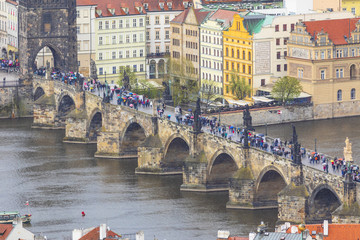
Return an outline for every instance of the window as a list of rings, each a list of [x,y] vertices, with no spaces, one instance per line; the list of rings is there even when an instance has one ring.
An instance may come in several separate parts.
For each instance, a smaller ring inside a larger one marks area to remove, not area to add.
[[[165,31],[165,39],[169,39],[170,37],[169,38],[170,34],[169,31]]]
[[[281,52],[277,52],[277,59],[280,59],[281,57]]]
[[[245,73],[246,71],[246,66],[244,65],[242,65],[243,69],[242,67],[242,72]]]
[[[80,18],[80,11],[78,10],[76,11],[77,17],[78,18]]]
[[[133,72],[137,72],[137,65],[133,65]]]
[[[114,34],[112,37],[112,44],[116,44],[116,36]]]
[[[160,24],[159,16],[156,16],[155,19],[155,24],[158,25]]]
[[[340,69],[336,69],[336,78],[343,78],[343,69],[342,68]]]
[[[337,93],[337,101],[342,101],[342,90],[338,90]]]
[[[99,30],[102,30],[103,28],[103,22],[101,21],[99,21]]]
[[[119,35],[119,43],[122,44],[123,42],[123,35]]]
[[[140,49],[139,54],[140,57],[143,57],[143,49]]]
[[[246,56],[245,55],[245,51],[243,51],[242,53],[242,57],[245,61]]]
[[[320,73],[320,77],[323,81],[325,78],[325,70],[321,70]]]
[[[265,79],[261,79],[261,86],[264,86],[265,84]]]
[[[130,51],[128,49],[126,52],[126,58],[129,58],[130,56]]]
[[[343,56],[343,51],[341,49],[337,49],[336,52],[336,57],[338,58],[342,58]]]
[[[284,64],[284,71],[287,71],[287,64]]]
[[[320,57],[321,59],[325,59],[325,51],[321,51],[320,53]]]
[[[130,35],[127,34],[126,37],[126,43],[130,43]]]
[[[160,35],[159,32],[160,31],[156,31],[155,39],[158,40],[160,39],[160,36],[158,35]]]
[[[143,72],[144,70],[144,65],[142,64],[140,64],[140,72]]]
[[[277,72],[280,72],[281,70],[281,65],[279,63],[277,66]]]
[[[121,51],[119,51],[119,58],[123,58],[123,52]]]
[[[116,27],[116,21],[114,19],[112,22],[112,29],[115,29]]]
[[[283,24],[283,31],[287,31],[287,24]]]
[[[139,27],[143,27],[144,23],[143,25],[143,18],[140,18],[139,21]]]
[[[114,50],[112,53],[112,59],[116,59],[116,52]]]
[[[279,25],[275,25],[275,32],[279,32]]]
[[[295,27],[295,24],[291,24],[291,32],[294,31]]]
[[[169,53],[170,51],[170,49],[168,45],[166,47],[166,53]]]
[[[128,19],[126,19],[126,28],[129,28],[130,26],[130,20]]]
[[[149,25],[149,21],[150,23],[149,17],[146,17],[146,24]]]
[[[116,66],[113,66],[112,69],[112,73],[115,74],[116,74]]]
[[[103,43],[103,37],[99,37],[99,45],[102,45]]]
[[[287,57],[287,51],[284,51],[284,57]]]
[[[146,40],[150,40],[150,32],[148,30],[146,33]]]
[[[356,92],[355,88],[352,88],[351,91],[351,100],[357,99],[356,98]]]
[[[250,65],[249,67],[248,65],[248,74],[251,74],[251,70],[252,70]]]
[[[99,60],[103,60],[103,53],[99,53]]]
[[[248,52],[248,60],[251,60],[251,52]]]
[[[123,28],[123,20],[119,20],[119,27],[120,29]]]
[[[133,50],[133,57],[135,58],[137,55],[137,51],[135,50]]]
[[[287,41],[288,43],[289,38],[284,38],[284,45],[287,45]]]
[[[280,45],[280,38],[277,38],[276,40],[276,44],[277,46]]]
[[[355,8],[351,8],[351,10],[352,14],[356,15],[356,9]]]
[[[143,42],[144,41],[143,37],[143,33],[140,33],[140,38],[139,42]]]
[[[105,21],[105,29],[109,29],[109,21]]]
[[[137,25],[137,21],[134,17],[133,22],[133,27],[136,27]]]
[[[303,69],[298,69],[298,78],[303,78]]]
[[[80,26],[78,26],[76,27],[77,33],[78,34],[80,34]]]
[[[103,67],[99,68],[99,75],[103,75],[103,68],[101,68]]]
[[[169,16],[165,16],[165,24],[169,24]]]
[[[133,34],[133,42],[137,42],[137,35],[135,34]]]
[[[156,46],[156,53],[160,53],[160,46]]]

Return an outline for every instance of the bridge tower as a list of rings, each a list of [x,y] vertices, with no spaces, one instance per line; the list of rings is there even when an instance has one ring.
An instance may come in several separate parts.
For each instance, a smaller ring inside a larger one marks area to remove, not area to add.
[[[19,0],[19,57],[21,69],[21,78],[26,81],[31,80],[35,67],[35,59],[38,53],[42,48],[47,47],[51,50],[54,57],[54,63],[55,67],[65,71],[77,72],[77,46],[76,23],[76,0]]]

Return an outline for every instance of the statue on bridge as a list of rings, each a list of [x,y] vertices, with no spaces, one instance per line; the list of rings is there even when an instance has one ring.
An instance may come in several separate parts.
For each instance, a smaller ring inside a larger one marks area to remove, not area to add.
[[[98,77],[97,76],[97,70],[95,61],[92,59],[91,58],[90,65],[90,77],[91,79],[95,79],[95,81]]]
[[[353,162],[352,153],[352,145],[349,141],[348,136],[345,141],[346,146],[344,148],[344,158],[345,162]]]
[[[292,142],[291,153],[292,151],[293,163],[294,163],[298,165],[301,165],[302,163],[300,149],[301,149],[301,145],[298,142],[298,137],[296,131],[296,129],[294,125],[292,125],[293,133]]]
[[[201,114],[200,97],[197,98],[195,113],[194,111],[194,130],[196,133],[200,133],[201,131],[202,126],[201,125],[200,114],[201,116]]]
[[[131,89],[129,77],[127,74],[125,68],[124,70],[124,76],[122,81],[123,83],[123,87],[124,85],[125,90],[129,90]]]
[[[252,118],[249,110],[249,106],[247,105],[246,104],[245,109],[243,112],[243,124],[248,131],[254,131],[254,129],[252,125]]]

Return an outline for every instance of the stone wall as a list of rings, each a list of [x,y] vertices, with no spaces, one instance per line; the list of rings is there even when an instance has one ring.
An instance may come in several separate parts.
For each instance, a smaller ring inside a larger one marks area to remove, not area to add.
[[[359,116],[360,114],[360,102],[359,100],[357,101],[351,101],[339,102],[324,104],[315,105],[314,108],[314,119],[319,119],[336,118],[352,116]]]
[[[0,117],[3,118],[7,118],[11,117],[12,111],[14,108],[15,102],[14,104],[15,98],[15,88],[0,88]]]
[[[314,120],[313,111],[313,107],[311,106],[302,107],[296,106],[283,107],[279,106],[280,107],[276,107],[264,109],[251,109],[252,122],[253,126],[259,126],[267,124],[269,125],[274,124],[278,124],[286,122],[293,122],[310,120]],[[243,111],[233,111],[235,112],[220,113],[221,122],[227,125],[242,126],[243,124]],[[212,114],[208,116],[213,116],[218,118],[220,116],[217,114]],[[281,114],[278,114],[278,110],[282,112]]]
[[[13,112],[15,117],[28,117],[32,116],[33,112],[33,104],[31,90],[27,85],[22,87],[12,87],[0,88],[0,118],[8,118],[12,117]]]

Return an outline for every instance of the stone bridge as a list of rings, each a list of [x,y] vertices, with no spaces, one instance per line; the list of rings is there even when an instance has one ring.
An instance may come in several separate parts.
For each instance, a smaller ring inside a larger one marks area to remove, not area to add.
[[[308,166],[296,164],[291,160],[253,147],[245,147],[239,143],[204,132],[198,133],[194,132],[191,126],[181,125],[156,116],[156,114],[149,114],[126,107],[103,103],[101,98],[91,93],[82,91],[78,86],[70,86],[57,81],[38,79],[34,79],[33,83],[34,95],[34,127],[57,128],[66,128],[65,142],[82,143],[97,142],[97,148],[96,157],[113,158],[133,158],[138,160],[137,174],[182,174],[184,180],[180,190],[201,192],[218,191],[229,191],[229,197],[228,208],[249,209],[257,209],[278,208],[279,216],[279,221],[288,221],[296,223],[305,222],[320,222],[325,219],[341,222],[349,221],[349,211],[353,215],[359,214],[357,199],[360,199],[360,185],[352,181],[349,177],[345,179],[339,176],[326,173]],[[358,215],[352,221],[359,222]]]

